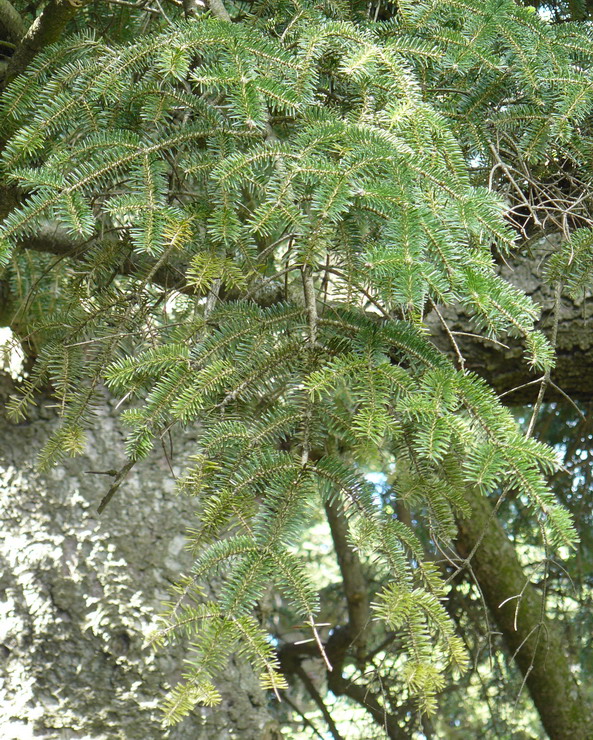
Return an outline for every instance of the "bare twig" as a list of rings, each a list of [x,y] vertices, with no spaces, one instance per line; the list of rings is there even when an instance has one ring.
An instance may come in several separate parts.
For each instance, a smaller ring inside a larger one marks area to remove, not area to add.
[[[450,329],[442,315],[438,309],[434,301],[431,300],[430,302],[433,309],[437,315],[444,329],[450,340],[452,346],[457,357],[461,371],[464,372],[465,368],[465,362],[458,345]]]
[[[114,482],[107,493],[102,499],[97,508],[97,513],[101,514],[109,503],[123,482],[127,477],[129,473],[136,463],[136,460],[130,460],[116,473]],[[114,471],[108,471],[108,474],[112,474]],[[88,471],[92,473],[97,471]]]
[[[526,434],[528,438],[533,432],[538,415],[542,405],[547,387],[550,382],[551,368],[547,368],[545,372],[537,399],[534,405],[532,414]],[[556,284],[552,332],[550,341],[554,351],[556,347],[559,321],[559,316],[561,300],[562,286],[560,281]]]
[[[299,663],[294,670],[296,674],[301,680],[313,700],[320,710],[325,721],[334,740],[343,740],[342,736],[339,732],[331,715],[324,703],[320,694],[313,682],[301,665]]]

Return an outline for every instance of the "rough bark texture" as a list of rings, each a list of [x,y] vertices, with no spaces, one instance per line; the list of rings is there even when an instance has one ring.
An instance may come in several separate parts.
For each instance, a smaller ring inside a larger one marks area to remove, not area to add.
[[[4,39],[16,44],[23,38],[27,30],[22,18],[12,5],[8,0],[0,0],[0,39]]]
[[[466,558],[485,531],[485,535],[471,561],[471,566],[487,605],[508,647],[524,677],[543,724],[551,740],[590,740],[593,734],[593,708],[586,700],[571,670],[571,659],[565,642],[555,623],[543,618],[541,597],[527,580],[514,548],[497,519],[492,517],[492,508],[488,500],[480,495],[468,492],[467,497],[472,509],[472,517],[458,521],[458,550]]]
[[[46,47],[58,41],[67,24],[71,21],[83,5],[87,4],[91,0],[49,0],[49,1],[21,39],[9,63],[4,83],[6,84],[23,72],[35,56]]]
[[[552,374],[553,382],[572,399],[585,401],[593,399],[593,298],[589,296],[575,302],[564,295],[560,309],[557,342],[557,362]],[[504,399],[512,406],[534,402],[540,387],[536,384],[518,388],[542,375],[530,370],[525,358],[521,339],[501,338],[506,347],[487,340],[458,334],[454,336],[464,357],[466,368],[476,372],[487,380],[498,393],[506,393],[512,389],[518,389]],[[549,240],[532,255],[513,258],[508,266],[502,264],[500,271],[505,278],[530,296],[543,309],[539,326],[549,337],[551,330],[555,290],[543,281],[542,274],[547,256],[554,247],[554,240]],[[472,332],[472,321],[466,312],[458,306],[451,306],[441,312],[452,332]],[[439,347],[451,355],[452,344],[437,316],[431,315],[429,320],[432,336]],[[546,392],[546,400],[558,400],[562,395],[551,385]]]
[[[185,649],[157,653],[143,646],[172,582],[189,563],[183,531],[191,520],[192,503],[174,496],[172,477],[165,460],[159,455],[138,465],[99,519],[95,508],[108,487],[109,477],[84,472],[117,467],[122,455],[122,435],[108,406],[91,432],[87,453],[42,475],[34,469],[35,455],[56,422],[53,411],[45,406],[33,421],[13,426],[0,414],[0,515],[2,531],[0,554],[0,737],[9,740],[84,738],[88,740],[124,739],[223,740],[233,737],[249,740],[278,739],[278,725],[252,671],[238,660],[229,664],[220,684],[224,703],[215,709],[199,710],[171,731],[161,727],[158,703],[167,685],[177,680]],[[191,449],[191,440],[177,451],[175,462]],[[0,385],[0,410],[5,397]]]

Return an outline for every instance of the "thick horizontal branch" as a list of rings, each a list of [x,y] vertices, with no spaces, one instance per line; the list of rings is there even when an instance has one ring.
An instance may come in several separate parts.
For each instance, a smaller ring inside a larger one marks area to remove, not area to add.
[[[534,403],[538,393],[537,374],[530,370],[525,357],[522,339],[504,338],[497,342],[481,337],[473,331],[471,317],[460,306],[448,306],[440,311],[465,359],[465,367],[478,373],[500,394],[507,394],[504,399],[511,405]],[[562,400],[562,391],[575,401],[593,401],[593,298],[588,297],[577,303],[565,297],[562,301],[559,319],[557,347],[557,361],[551,377],[552,381],[546,392],[546,400]],[[541,329],[546,333],[550,330],[554,297],[552,288],[541,280],[542,254],[529,257],[515,257],[509,265],[501,267],[501,275],[528,294],[542,309]],[[93,242],[78,242],[61,228],[47,225],[34,236],[23,241],[21,247],[74,260],[80,259],[94,246]],[[166,289],[195,293],[185,282],[186,265],[170,260],[155,270],[150,280]],[[137,255],[130,249],[128,257],[120,263],[121,274],[140,276],[149,275],[156,264],[148,258]],[[428,315],[427,320],[432,338],[438,347],[455,358],[450,334],[445,330],[439,318],[434,313]],[[0,219],[19,201],[15,190],[5,188],[0,194]],[[282,298],[281,286],[270,285],[265,295],[257,297],[259,302],[266,306]],[[235,299],[240,295],[233,293],[220,298]]]
[[[84,242],[79,242],[74,239],[61,228],[48,224],[33,236],[28,238],[20,244],[21,248],[52,255],[62,259],[81,260],[98,244],[106,244],[117,242],[126,247],[116,236],[108,234],[104,237]],[[159,266],[154,260],[133,253],[130,245],[129,255],[120,262],[119,268],[122,275],[132,275],[140,277],[151,274],[151,282],[164,288],[181,292],[194,293],[187,285],[185,279],[186,264],[176,264],[173,260],[169,260]]]
[[[457,305],[440,310],[465,360],[465,367],[478,373],[500,394],[504,394],[505,403],[516,405],[534,403],[540,386],[536,381],[542,374],[530,370],[525,357],[523,343],[521,339],[504,337],[498,342],[476,336],[468,313]],[[564,296],[560,308],[557,341],[557,360],[551,376],[552,384],[546,390],[546,400],[563,400],[562,392],[575,401],[590,401],[593,397],[593,297],[585,297],[577,303]],[[547,335],[551,335],[554,291],[541,277],[546,254],[538,253],[529,257],[515,257],[506,265],[501,266],[500,272],[503,277],[531,297],[542,309],[538,327]],[[436,315],[430,315],[428,321],[433,340],[440,349],[454,356],[451,339]]]

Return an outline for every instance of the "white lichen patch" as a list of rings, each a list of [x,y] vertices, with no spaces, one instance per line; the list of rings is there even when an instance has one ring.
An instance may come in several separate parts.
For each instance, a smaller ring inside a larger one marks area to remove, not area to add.
[[[0,639],[2,666],[0,673],[0,739],[5,740],[153,740],[225,740],[232,737],[247,740],[260,740],[271,720],[266,700],[251,669],[233,661],[221,678],[222,706],[198,711],[170,731],[163,729],[158,704],[167,686],[178,681],[186,654],[185,646],[157,654],[147,644],[172,583],[191,563],[184,533],[195,503],[175,495],[168,464],[156,456],[139,464],[101,517],[95,512],[109,479],[84,472],[121,466],[123,435],[107,410],[95,421],[86,454],[41,475],[35,468],[35,456],[56,422],[52,412],[42,408],[37,418],[13,425],[0,415],[0,529]]]

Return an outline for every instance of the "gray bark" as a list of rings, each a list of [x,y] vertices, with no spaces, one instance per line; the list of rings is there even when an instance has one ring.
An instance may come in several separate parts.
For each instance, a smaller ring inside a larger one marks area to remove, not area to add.
[[[13,6],[9,0],[0,0],[0,38],[7,40],[17,45],[25,34],[27,29],[20,15]]]
[[[90,435],[87,453],[42,475],[35,468],[35,455],[56,423],[54,412],[45,404],[30,423],[10,424],[0,410],[0,524],[3,534],[0,549],[0,677],[0,737],[7,740],[84,738],[90,740],[124,739],[221,740],[235,736],[247,740],[272,740],[280,736],[267,699],[251,669],[239,660],[229,663],[219,683],[224,702],[213,709],[198,709],[175,729],[163,729],[158,704],[168,686],[176,681],[182,668],[185,647],[156,653],[144,644],[171,584],[190,563],[183,534],[192,516],[192,502],[173,495],[174,482],[164,456],[156,455],[135,468],[100,518],[95,509],[109,486],[110,477],[84,472],[118,467],[122,460],[122,436],[109,403],[100,415]],[[174,466],[192,449],[189,439],[176,450]],[[0,409],[7,395],[0,385]]]

